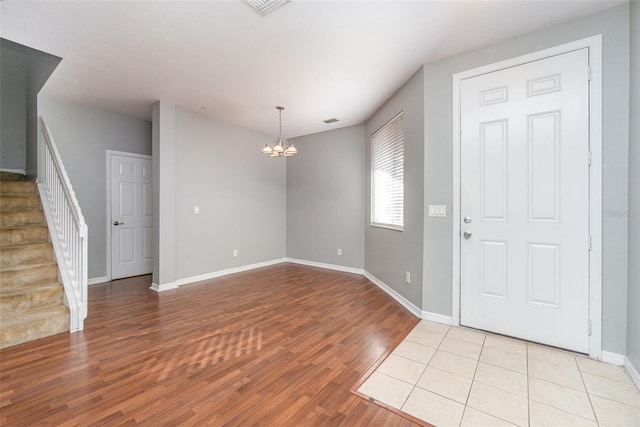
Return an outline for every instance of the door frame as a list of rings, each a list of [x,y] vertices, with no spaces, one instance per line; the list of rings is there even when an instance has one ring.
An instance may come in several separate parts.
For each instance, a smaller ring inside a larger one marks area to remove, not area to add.
[[[111,223],[111,172],[112,156],[116,155],[121,156],[135,158],[141,158],[151,160],[153,156],[149,155],[113,150],[106,150],[106,200],[107,236],[106,243],[107,241],[106,252],[106,281],[112,281],[112,258],[111,254],[112,252]]]
[[[585,48],[589,49],[590,80],[589,85],[589,140],[591,155],[591,166],[589,170],[589,223],[591,242],[591,249],[589,259],[589,314],[591,333],[589,337],[589,357],[602,360],[602,177],[602,35],[597,35],[583,39],[458,73],[452,75],[453,103],[453,180],[452,225],[453,247],[452,291],[452,325],[460,326],[461,280],[461,229],[460,224],[461,216],[460,201],[461,185],[461,166],[460,162],[461,148],[461,123],[460,110],[461,94],[460,85],[463,80],[507,68]]]

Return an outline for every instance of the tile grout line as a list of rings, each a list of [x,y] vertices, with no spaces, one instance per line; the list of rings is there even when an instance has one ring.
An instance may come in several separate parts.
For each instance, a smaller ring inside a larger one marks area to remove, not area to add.
[[[530,393],[530,387],[529,364],[529,348],[528,344],[525,344],[525,350],[526,372],[526,381],[527,385],[526,389],[527,393],[527,397],[528,425],[531,426],[531,407],[530,402],[531,404]]]
[[[600,426],[600,422],[594,406],[592,401],[591,394],[588,389],[585,381],[584,378],[582,370],[579,365],[577,360],[577,356],[574,355],[573,357],[582,381],[583,386],[590,404],[597,426]]]
[[[411,385],[414,387],[412,389],[403,402],[399,409],[402,411],[402,409],[408,400],[409,398],[418,386],[417,385],[418,382],[426,370],[429,366],[433,358],[440,347],[441,344],[451,328],[452,327],[449,327],[436,348],[433,354],[429,360],[425,365],[425,367],[415,384]],[[411,333],[414,330],[418,329],[416,324],[412,330]],[[403,342],[406,340],[406,336],[403,340],[398,346]],[[394,353],[392,352],[391,351],[390,355]],[[432,333],[434,333],[430,331],[426,331]],[[424,345],[428,348],[429,346]],[[377,372],[377,367],[376,370]]]
[[[468,391],[466,400],[465,401],[463,412],[460,422],[460,426],[462,425],[462,421],[467,410],[471,391],[475,382],[475,378],[477,374],[477,369],[478,371],[481,356],[486,342],[487,334],[484,334],[484,336],[480,351],[477,361],[476,366],[473,377],[471,380],[471,384]]]

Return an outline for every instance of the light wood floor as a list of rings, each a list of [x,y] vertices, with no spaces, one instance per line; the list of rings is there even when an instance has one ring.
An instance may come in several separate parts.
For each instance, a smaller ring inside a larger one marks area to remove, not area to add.
[[[272,266],[186,286],[159,294],[149,289],[150,275],[89,287],[89,315],[83,332],[62,334],[0,351],[0,426],[42,425],[73,426],[138,424],[143,425],[190,425],[337,426],[415,426],[409,420],[354,395],[350,391],[378,359],[396,346],[419,321],[409,312],[362,276],[290,264]]]

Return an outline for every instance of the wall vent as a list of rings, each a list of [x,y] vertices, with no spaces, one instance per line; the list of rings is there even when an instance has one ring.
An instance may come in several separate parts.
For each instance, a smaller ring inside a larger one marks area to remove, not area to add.
[[[338,121],[339,120],[335,118],[331,118],[331,119],[324,120],[324,123],[329,124],[334,123]]]
[[[291,0],[243,0],[250,8],[263,17],[269,13],[289,2]]]

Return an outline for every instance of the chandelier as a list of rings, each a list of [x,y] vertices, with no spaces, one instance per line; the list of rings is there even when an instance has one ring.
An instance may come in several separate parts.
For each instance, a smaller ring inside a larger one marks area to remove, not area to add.
[[[268,155],[270,157],[290,157],[295,156],[298,152],[292,141],[287,139],[282,139],[282,111],[285,108],[281,106],[277,106],[276,108],[279,112],[279,131],[277,139],[271,147],[268,143],[262,150],[262,154]]]

